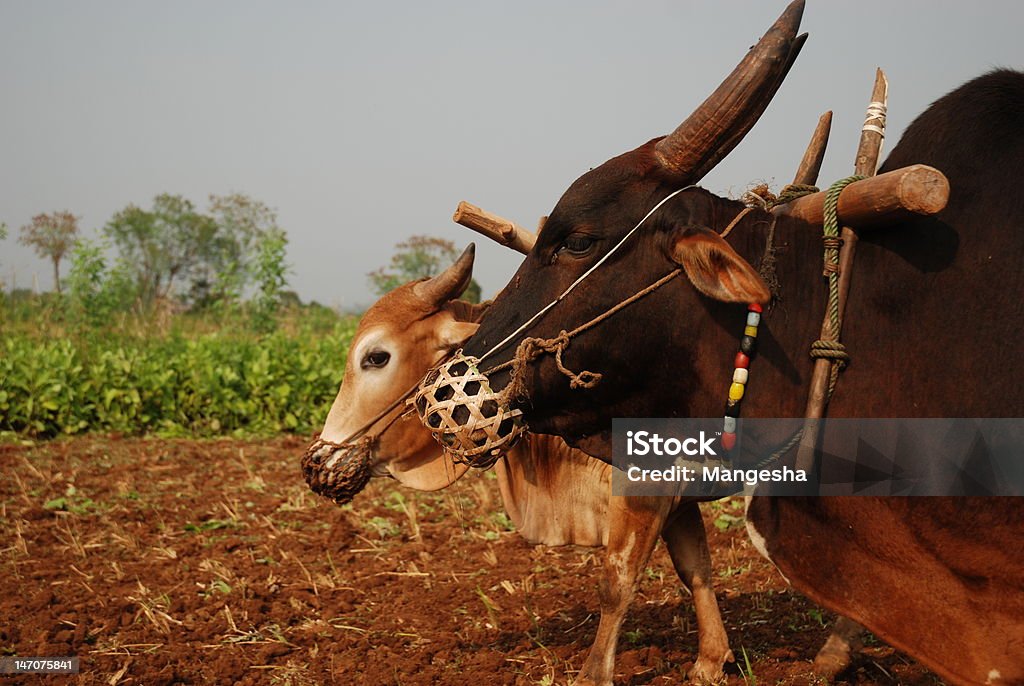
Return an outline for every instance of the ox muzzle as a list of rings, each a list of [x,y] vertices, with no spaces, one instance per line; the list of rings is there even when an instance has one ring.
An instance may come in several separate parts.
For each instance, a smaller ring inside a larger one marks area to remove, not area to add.
[[[308,447],[302,459],[302,471],[307,484],[314,493],[332,500],[339,505],[350,502],[367,484],[373,474],[372,466],[373,438],[368,437],[354,442],[338,443],[327,441],[317,437]]]

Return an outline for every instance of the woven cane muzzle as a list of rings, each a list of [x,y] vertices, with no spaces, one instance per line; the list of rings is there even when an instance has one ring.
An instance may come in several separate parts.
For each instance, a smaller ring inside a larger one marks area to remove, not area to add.
[[[324,440],[317,437],[306,450],[302,460],[302,471],[308,485],[313,492],[330,499],[340,505],[351,501],[367,484],[372,474],[371,463],[373,438],[368,437],[355,442],[340,444]]]
[[[493,391],[486,376],[479,371],[477,358],[464,355],[460,348],[449,360],[427,373],[411,400],[422,422],[454,459],[476,467],[485,468],[493,465],[496,460],[514,446],[525,430],[521,411],[510,408],[504,395]]]

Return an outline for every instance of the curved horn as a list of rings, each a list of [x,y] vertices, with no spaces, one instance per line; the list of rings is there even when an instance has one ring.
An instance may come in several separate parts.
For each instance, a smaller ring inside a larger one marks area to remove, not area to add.
[[[709,98],[674,131],[656,144],[655,155],[662,166],[675,176],[684,177],[688,184],[699,180],[733,149],[761,116],[791,67],[808,34],[796,36],[804,8],[804,0],[794,0],[774,24]]]
[[[443,272],[433,277],[417,283],[413,288],[413,293],[422,300],[434,306],[438,306],[461,295],[469,284],[472,277],[472,272],[475,254],[475,243],[470,243],[457,260]]]

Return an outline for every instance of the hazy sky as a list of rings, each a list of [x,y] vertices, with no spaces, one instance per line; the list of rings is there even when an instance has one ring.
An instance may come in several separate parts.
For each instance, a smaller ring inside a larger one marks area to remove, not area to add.
[[[0,246],[0,277],[30,287],[34,273],[44,289],[51,287],[50,267],[16,242],[17,229],[38,212],[70,209],[90,236],[128,202],[147,206],[159,192],[181,193],[204,206],[209,193],[245,192],[276,208],[290,239],[291,284],[303,298],[347,308],[372,301],[365,275],[388,261],[395,243],[417,233],[435,234],[465,245],[472,233],[449,220],[462,198],[531,227],[578,175],[619,153],[674,128],[722,79],[784,8],[782,1],[562,2],[187,2],[0,0],[0,218],[12,232]],[[1024,68],[1024,2],[809,0],[802,27],[811,37],[773,104],[745,141],[703,183],[714,192],[736,195],[757,179],[780,186],[789,181],[817,118],[827,108],[835,111],[831,146],[821,177],[823,183],[849,174],[876,65],[886,70],[890,81],[889,150],[908,122],[933,100],[966,80],[996,66]],[[489,295],[507,281],[521,257],[478,239],[477,275]]]

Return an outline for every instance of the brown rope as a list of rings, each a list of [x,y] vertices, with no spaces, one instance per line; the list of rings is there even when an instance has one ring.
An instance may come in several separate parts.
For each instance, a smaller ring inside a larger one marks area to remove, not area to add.
[[[570,388],[594,388],[604,375],[586,370],[576,373],[564,366],[562,359],[563,352],[570,342],[569,334],[563,329],[556,338],[546,339],[531,337],[521,341],[512,360],[511,380],[504,392],[505,397],[511,399],[525,396],[525,385],[524,381],[527,365],[544,354],[553,353],[557,369],[570,380]]]
[[[746,205],[720,234],[722,238],[726,238],[736,225],[751,211],[756,208],[768,211],[777,206],[788,203],[807,195],[819,192],[818,187],[808,184],[788,184],[781,189],[778,195],[773,194],[767,184],[761,184],[749,190],[742,196],[741,201]],[[776,272],[776,259],[774,242],[775,232],[775,218],[772,217],[761,262],[758,269],[759,274],[768,286],[772,297],[772,307],[781,297],[781,287]]]
[[[585,370],[574,372],[563,364],[563,355],[572,338],[597,325],[627,306],[647,295],[681,274],[682,270],[677,268],[640,291],[628,297],[600,315],[569,332],[563,330],[554,338],[525,338],[520,342],[512,359],[488,369],[482,373],[486,376],[510,367],[512,368],[510,381],[502,393],[507,400],[526,397],[525,379],[526,367],[533,361],[545,354],[553,354],[557,369],[570,380],[570,388],[593,388],[602,380],[602,374]],[[762,206],[768,208],[817,191],[815,186],[791,184],[783,188],[778,198],[769,192],[766,186],[755,195]],[[752,205],[741,210],[719,235],[725,238],[756,205]]]
[[[525,376],[527,365],[544,354],[554,354],[556,366],[560,372],[569,379],[571,388],[592,388],[599,383],[603,375],[599,373],[583,370],[577,373],[564,366],[562,356],[571,339],[604,321],[629,305],[641,299],[656,290],[681,274],[683,269],[677,268],[646,287],[621,301],[596,317],[568,332],[561,330],[558,336],[549,339],[537,338],[526,338],[520,342],[512,359],[486,370],[483,375],[489,376],[494,373],[512,367],[510,382],[502,392],[507,400],[526,397]]]
[[[361,437],[378,422],[413,395],[419,387],[420,383],[418,380],[417,383],[397,398],[367,422],[343,440],[337,443],[321,439],[318,434],[315,438],[321,445],[326,445],[338,448],[348,446],[356,439]],[[379,431],[374,436],[363,438],[375,441],[399,419],[411,412],[407,410],[396,415]]]
[[[748,206],[738,213],[736,216],[719,235],[724,239],[742,219],[755,208]]]

